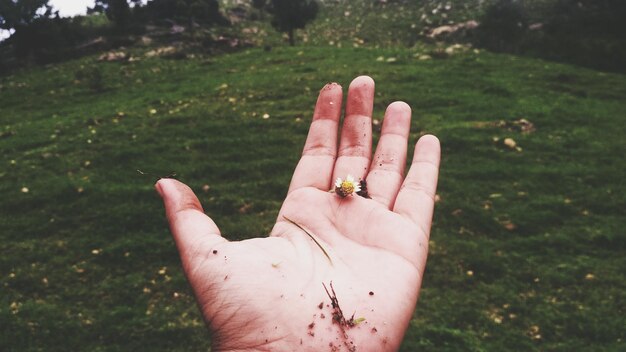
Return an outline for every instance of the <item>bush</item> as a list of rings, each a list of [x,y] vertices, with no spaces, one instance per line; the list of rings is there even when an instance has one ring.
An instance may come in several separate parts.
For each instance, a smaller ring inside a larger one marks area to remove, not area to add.
[[[295,30],[304,28],[307,24],[315,19],[319,10],[319,5],[316,0],[271,0],[268,10],[273,16],[271,23],[276,30],[287,33],[289,38],[289,42],[291,46],[295,45]]]
[[[541,53],[543,57],[574,63],[601,69],[620,71],[626,71],[626,20],[626,1],[620,0],[557,0],[545,16],[543,37],[531,48],[537,53]]]
[[[564,36],[605,37],[624,40],[626,37],[626,1],[620,0],[557,0],[548,15],[546,21],[546,30],[550,35]]]
[[[477,45],[494,51],[531,55],[549,59],[577,64],[595,68],[626,72],[626,0],[557,0],[540,4],[543,8],[530,16],[531,9],[525,7],[522,1],[510,0],[495,0],[486,8],[475,37]],[[529,30],[530,17],[539,24],[535,30]]]
[[[85,35],[81,30],[81,28],[69,19],[61,18],[41,18],[37,19],[27,26],[17,28],[15,33],[10,39],[15,51],[15,54],[18,59],[33,59],[37,63],[47,63],[62,60],[72,56],[72,50],[74,45],[85,39]]]
[[[516,53],[521,51],[523,42],[527,33],[528,17],[526,10],[521,2],[516,0],[497,0],[488,6],[480,21],[480,25],[477,31],[477,44],[488,49],[500,52],[509,52]]]

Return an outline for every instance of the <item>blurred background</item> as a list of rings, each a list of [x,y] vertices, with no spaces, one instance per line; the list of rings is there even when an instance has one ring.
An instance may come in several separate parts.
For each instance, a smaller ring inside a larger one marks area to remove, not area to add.
[[[619,161],[626,148],[626,2],[618,0],[353,0],[206,0],[94,1],[0,0],[0,351],[207,351],[211,343],[181,269],[153,183],[160,177],[175,177],[191,186],[227,238],[237,240],[269,234],[303,146],[319,88],[333,80],[346,87],[355,76],[369,74],[377,83],[373,131],[377,138],[387,104],[402,99],[413,107],[411,144],[425,133],[435,133],[442,142],[442,165],[428,262],[420,300],[401,349],[407,351],[624,350],[625,248],[626,167]]]

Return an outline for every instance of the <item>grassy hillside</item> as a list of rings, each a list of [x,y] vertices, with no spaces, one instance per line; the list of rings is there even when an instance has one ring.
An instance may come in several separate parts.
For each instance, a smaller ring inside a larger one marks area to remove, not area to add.
[[[438,0],[416,1],[390,1],[386,2],[372,0],[332,1],[322,1],[317,19],[302,30],[298,30],[296,34],[301,45],[326,45],[338,47],[381,47],[412,46],[424,39],[424,29],[478,19],[484,11],[484,1],[476,0],[460,0],[442,1]],[[249,40],[258,44],[279,45],[286,43],[286,36],[276,32],[269,23],[272,16],[249,7],[249,15],[253,20],[238,22],[234,20],[234,28]],[[231,8],[241,6],[243,2],[235,0],[224,0],[221,7],[227,14]]]
[[[0,271],[0,351],[200,351],[209,349],[208,336],[181,271],[159,199],[153,189],[154,176],[140,175],[136,170],[164,177],[172,172],[195,189],[208,212],[231,240],[266,235],[272,226],[303,144],[319,87],[332,79],[346,86],[355,75],[370,74],[377,82],[375,117],[380,120],[386,105],[395,100],[406,100],[414,109],[412,144],[422,132],[434,133],[441,138],[443,157],[430,256],[420,301],[403,346],[404,350],[624,350],[625,246],[626,169],[620,158],[626,148],[626,77],[517,57],[469,51],[443,59],[419,60],[425,49],[367,48],[304,46],[292,48],[254,49],[217,57],[179,60],[148,58],[128,63],[98,63],[94,57],[16,73],[0,79]]]

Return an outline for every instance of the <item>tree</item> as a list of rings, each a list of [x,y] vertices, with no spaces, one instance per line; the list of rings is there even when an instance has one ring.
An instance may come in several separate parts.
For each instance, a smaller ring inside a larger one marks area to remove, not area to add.
[[[87,13],[94,13],[96,12],[105,13],[108,19],[115,24],[116,27],[123,29],[127,28],[131,22],[131,10],[128,0],[96,0],[93,8],[88,8]],[[141,0],[129,0],[136,6],[141,5]]]
[[[527,33],[529,17],[523,2],[518,0],[496,0],[487,7],[480,21],[480,26],[478,29],[478,41],[480,45],[491,50],[505,52],[519,52],[523,41]]]
[[[555,59],[607,70],[626,71],[626,20],[626,1],[622,0],[556,0],[552,7],[545,12],[544,19],[544,30],[540,50],[545,56]]]
[[[73,55],[72,48],[78,41],[83,40],[85,36],[78,23],[66,18],[60,18],[57,12],[53,12],[47,0],[0,0],[0,29],[11,29],[15,31],[7,41],[11,45],[18,62],[27,64],[34,63],[46,63],[64,59]]]
[[[548,11],[546,22],[548,31],[552,34],[576,36],[594,36],[600,38],[610,37],[613,38],[626,39],[626,2],[622,0],[557,0],[552,9]]]
[[[219,4],[217,0],[192,0],[187,2],[188,4],[188,16],[192,21],[194,20],[206,23],[215,23],[220,21],[221,17],[219,13]]]
[[[257,16],[255,19],[254,15],[250,18],[254,20],[257,19],[264,19],[264,13],[267,12],[269,4],[268,5],[268,0],[252,0],[251,3],[252,7],[256,9],[257,11],[255,15]]]
[[[26,58],[30,56],[40,49],[47,49],[46,45],[52,41],[46,41],[42,33],[49,34],[54,32],[51,28],[58,28],[50,18],[52,15],[52,9],[47,0],[0,0],[0,29],[11,30],[15,30],[9,39],[12,43],[15,53],[18,58]]]
[[[316,18],[319,8],[317,1],[313,0],[272,0],[268,10],[273,16],[272,25],[276,30],[287,33],[289,37],[289,42],[291,46],[295,45],[294,31],[297,29],[303,29],[305,25]]]
[[[267,0],[252,0],[252,6],[257,9],[261,11],[265,9],[267,5]]]
[[[4,29],[8,30],[13,29],[17,32],[21,28],[26,27],[38,18],[48,18],[52,13],[51,6],[47,5],[49,0],[0,0],[0,29]]]

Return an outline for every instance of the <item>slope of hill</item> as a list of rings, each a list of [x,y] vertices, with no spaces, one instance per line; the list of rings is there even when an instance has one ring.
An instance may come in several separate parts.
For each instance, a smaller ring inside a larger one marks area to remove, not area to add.
[[[443,159],[429,257],[421,298],[402,348],[407,351],[598,350],[624,350],[623,318],[626,287],[624,268],[626,170],[620,158],[625,149],[626,77],[566,65],[457,47],[444,51],[420,43],[408,49],[393,45],[328,45],[326,40],[292,48],[278,47],[279,38],[271,51],[256,48],[214,57],[198,55],[180,60],[148,55],[144,49],[129,49],[139,60],[100,63],[95,56],[18,72],[0,79],[0,254],[0,351],[185,351],[208,350],[210,342],[180,267],[153,184],[156,177],[174,173],[197,192],[205,208],[230,240],[266,235],[271,229],[305,138],[318,89],[331,80],[346,86],[356,75],[369,74],[378,82],[374,117],[380,122],[387,103],[403,99],[413,107],[411,144],[423,133],[435,133],[442,141]]]

